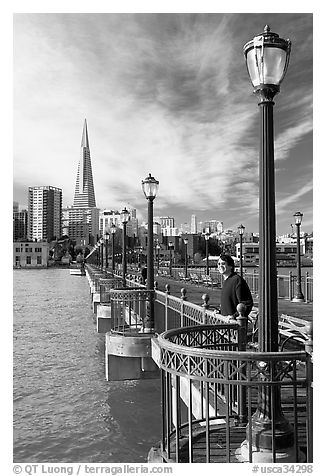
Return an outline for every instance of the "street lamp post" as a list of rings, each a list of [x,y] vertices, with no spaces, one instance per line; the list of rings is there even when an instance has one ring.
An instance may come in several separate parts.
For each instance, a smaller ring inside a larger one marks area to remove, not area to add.
[[[240,276],[243,277],[243,235],[245,228],[241,223],[238,227],[239,234],[240,238]]]
[[[184,238],[185,250],[185,277],[187,280],[188,270],[188,257],[187,248],[188,242],[188,238]]]
[[[205,247],[206,253],[206,276],[209,276],[209,258],[208,247],[210,235],[207,231],[204,235],[205,239],[205,243],[206,249]]]
[[[105,231],[105,265],[106,271],[108,268],[108,247],[109,233],[107,229]]]
[[[113,223],[110,229],[112,237],[112,270],[114,273],[115,267],[115,239],[116,227]]]
[[[141,247],[139,248],[138,261],[138,266],[140,270],[142,263],[142,254],[143,248]]]
[[[121,221],[123,225],[122,244],[122,275],[123,287],[125,287],[126,283],[127,264],[126,247],[126,231],[127,223],[129,220],[130,214],[129,216],[129,212],[125,207],[120,213],[120,215]]]
[[[147,257],[147,290],[154,290],[154,264],[153,249],[154,245],[153,240],[153,202],[156,196],[159,184],[157,180],[149,174],[149,175],[146,179],[142,180],[142,189],[145,196],[148,202],[148,234]],[[149,300],[147,309],[148,311],[146,318],[144,320],[144,332],[154,332],[154,301],[151,297]]]
[[[172,278],[172,250],[173,242],[171,241],[170,240],[168,244],[169,248],[169,273]]]
[[[301,273],[300,252],[300,228],[302,220],[303,214],[300,212],[296,212],[294,215],[295,219],[295,223],[297,228],[297,279],[296,286],[297,288],[295,297],[291,300],[294,302],[304,302],[304,298],[301,287]]]
[[[100,266],[103,271],[104,263],[104,242],[103,238],[100,238],[99,242],[100,244]]]
[[[266,25],[263,32],[245,45],[243,49],[247,67],[258,101],[261,119],[260,130],[259,189],[259,297],[258,352],[278,352],[278,312],[277,289],[276,254],[275,194],[274,161],[273,98],[280,90],[280,85],[286,73],[290,55],[291,41],[282,39],[276,34],[271,32],[269,26]],[[288,461],[295,457],[293,453],[293,445],[294,437],[293,428],[282,413],[279,386],[266,388],[262,386],[259,391],[257,409],[252,418],[252,433],[248,425],[247,439],[254,442],[255,450],[253,455],[254,461],[269,461],[273,461],[275,451],[275,457],[278,462],[283,458]],[[249,450],[246,440],[242,445],[242,455],[247,458]]]

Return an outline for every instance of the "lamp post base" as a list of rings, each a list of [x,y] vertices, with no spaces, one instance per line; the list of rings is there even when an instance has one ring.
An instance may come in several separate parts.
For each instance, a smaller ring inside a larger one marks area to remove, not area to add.
[[[141,332],[145,334],[155,334],[155,329],[150,327],[145,327],[141,329]]]
[[[292,302],[305,302],[304,296],[302,295],[299,295],[295,296],[292,300]]]
[[[275,451],[275,461],[273,453],[270,449],[259,448],[252,446],[252,463],[288,463],[296,463],[305,462],[306,457],[303,452],[299,451],[298,458],[297,458],[294,446],[280,450]],[[235,455],[238,461],[244,463],[250,461],[249,454],[249,445],[246,439],[235,452]]]

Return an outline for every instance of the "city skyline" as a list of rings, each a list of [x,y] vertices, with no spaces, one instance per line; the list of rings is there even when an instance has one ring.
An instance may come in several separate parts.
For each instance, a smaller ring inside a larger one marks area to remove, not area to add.
[[[99,208],[121,209],[126,205],[136,208],[140,218],[146,219],[146,202],[141,189],[141,181],[150,173],[161,183],[154,204],[154,215],[159,216],[173,216],[179,224],[190,221],[191,215],[196,215],[198,222],[213,219],[221,220],[226,228],[236,228],[242,222],[248,231],[258,232],[258,202],[259,110],[246,69],[242,52],[243,44],[262,31],[266,23],[278,34],[293,41],[288,73],[274,102],[277,235],[290,233],[294,213],[299,210],[304,213],[302,227],[306,232],[312,232],[312,14],[68,14],[14,14],[14,200],[25,206],[28,186],[52,185],[63,189],[63,206],[72,205],[82,126],[87,119],[95,191]]]

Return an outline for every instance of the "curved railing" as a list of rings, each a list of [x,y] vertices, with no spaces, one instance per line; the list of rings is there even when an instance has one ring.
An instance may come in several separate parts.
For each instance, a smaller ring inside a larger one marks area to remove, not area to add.
[[[148,333],[144,327],[144,319],[146,318],[147,310],[147,306],[149,302],[154,296],[154,290],[149,290],[138,287],[132,287],[128,288],[119,288],[110,290],[111,314],[112,323],[111,332],[118,332],[127,335],[138,335],[141,333]]]
[[[239,351],[237,342],[230,342],[230,332],[235,330],[235,325],[220,324],[213,326],[195,326],[166,331],[158,336],[159,356],[157,361],[162,372],[162,438],[160,450],[164,461],[173,462],[226,462],[253,461],[256,448],[254,443],[255,415],[262,392],[269,397],[271,404],[271,421],[276,422],[279,410],[276,404],[278,394],[282,396],[283,412],[293,428],[293,437],[292,462],[307,461],[312,461],[312,372],[311,357],[306,351],[265,353]],[[278,461],[277,453],[273,452],[273,461]],[[242,453],[245,446],[246,456]]]

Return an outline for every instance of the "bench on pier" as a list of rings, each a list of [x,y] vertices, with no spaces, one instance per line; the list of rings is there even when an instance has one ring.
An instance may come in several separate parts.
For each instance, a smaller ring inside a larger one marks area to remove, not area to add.
[[[194,273],[190,273],[190,277],[191,283],[196,284],[198,285],[202,283],[202,279],[197,275],[199,274]]]
[[[212,287],[220,285],[218,284],[220,283],[216,280],[213,280],[211,276],[207,275],[203,275],[205,276],[202,276],[202,283],[207,286]]]
[[[164,269],[160,271],[159,270],[158,274],[164,277],[170,276],[169,272],[167,271],[169,270]]]
[[[179,279],[183,281],[189,281],[190,279],[188,276],[187,279],[184,272],[178,272]]]
[[[303,319],[290,316],[286,314],[282,314],[279,320],[279,333],[282,338],[281,349],[282,350],[287,342],[293,340],[301,344],[305,344],[305,343],[309,338],[308,333],[311,323],[308,321]]]
[[[301,318],[294,317],[283,313],[279,319],[278,326],[280,341],[280,350],[282,351],[287,343],[292,340],[301,345],[304,345],[306,341],[310,338],[309,331],[311,323],[308,321]],[[251,348],[257,348],[258,344],[257,342],[258,338],[258,307],[253,307],[248,317],[248,336],[250,341],[248,345]]]

